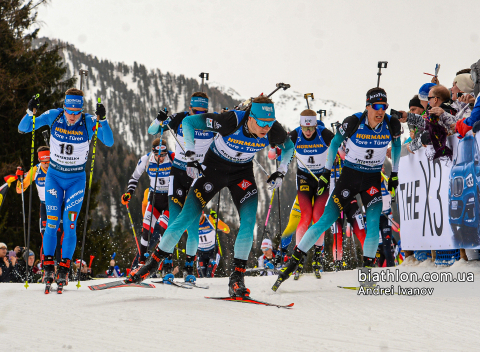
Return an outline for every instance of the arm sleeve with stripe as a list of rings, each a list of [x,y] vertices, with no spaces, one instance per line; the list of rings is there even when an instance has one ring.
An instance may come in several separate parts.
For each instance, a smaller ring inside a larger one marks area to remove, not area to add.
[[[141,176],[145,170],[148,162],[148,155],[144,155],[139,161],[128,183],[128,185],[127,192],[134,193],[136,188],[138,184],[138,181]]]

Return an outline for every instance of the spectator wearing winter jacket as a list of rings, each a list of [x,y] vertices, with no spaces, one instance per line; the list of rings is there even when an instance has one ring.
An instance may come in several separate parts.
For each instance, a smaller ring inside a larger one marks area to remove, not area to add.
[[[7,252],[7,245],[4,243],[0,243],[0,282],[10,282],[11,272],[15,264],[11,264],[13,263],[8,259]]]
[[[15,266],[13,268],[11,274],[11,282],[25,282],[28,274],[28,280],[30,282],[35,282],[42,276],[39,274],[35,274],[33,270],[35,259],[35,253],[31,250],[27,253],[26,249],[22,255],[22,259],[19,259]],[[28,261],[28,273],[26,269],[27,263]]]
[[[461,73],[456,76],[454,80],[454,84],[452,88],[452,95],[458,98],[458,93],[466,93],[459,97],[455,102],[461,110],[462,112],[456,125],[456,130],[462,138],[465,136],[467,132],[471,130],[476,121],[480,121],[480,105],[478,96],[476,102],[474,95],[474,83],[470,74],[471,73]]]
[[[420,143],[421,145],[420,138],[424,130],[422,127],[418,127],[413,125],[409,125],[410,132],[411,134],[409,139],[402,145],[401,152],[402,157],[414,152],[411,149],[410,143]],[[424,114],[426,106],[429,103],[425,101],[421,101],[418,95],[416,95],[409,101],[409,113],[414,114],[421,116]]]

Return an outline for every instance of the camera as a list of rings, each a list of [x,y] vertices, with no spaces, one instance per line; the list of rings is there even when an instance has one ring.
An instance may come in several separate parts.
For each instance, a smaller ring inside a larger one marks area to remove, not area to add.
[[[458,92],[456,95],[458,100],[458,98],[459,98],[464,94],[461,92]]]
[[[397,119],[401,119],[402,118],[402,114],[396,110],[392,109],[391,110],[390,115],[397,118]]]

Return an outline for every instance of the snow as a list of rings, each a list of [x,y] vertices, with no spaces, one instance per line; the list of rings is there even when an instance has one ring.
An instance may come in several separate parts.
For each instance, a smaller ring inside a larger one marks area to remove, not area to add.
[[[336,285],[357,286],[357,270],[325,273],[319,281],[311,275],[304,275],[298,281],[288,280],[274,294],[270,289],[276,277],[247,277],[246,282],[254,298],[281,304],[296,303],[291,310],[229,302],[223,302],[204,299],[205,295],[226,296],[228,278],[198,279],[199,283],[211,285],[209,290],[195,289],[190,290],[160,285],[154,289],[136,288],[121,288],[92,292],[86,286],[114,280],[106,279],[83,282],[78,291],[73,281],[67,286],[62,297],[56,294],[44,295],[42,284],[31,284],[27,291],[22,284],[0,284],[0,306],[3,316],[0,326],[0,338],[8,350],[35,351],[132,351],[226,351],[368,351],[409,350],[413,351],[452,350],[476,350],[478,346],[478,314],[480,281],[465,283],[405,283],[393,284],[408,287],[434,287],[433,296],[362,296],[351,290],[339,289]],[[429,265],[403,265],[397,268],[406,273],[445,272],[471,272],[478,277],[480,270],[479,262],[459,261],[449,268],[439,268]],[[392,283],[383,283],[381,287],[389,287]]]

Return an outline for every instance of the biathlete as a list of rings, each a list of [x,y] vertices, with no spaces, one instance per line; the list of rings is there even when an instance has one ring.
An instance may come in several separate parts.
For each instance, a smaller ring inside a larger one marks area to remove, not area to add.
[[[187,170],[189,175],[196,178],[192,185],[183,210],[174,222],[169,225],[160,244],[144,266],[129,278],[128,282],[140,282],[155,272],[163,259],[172,253],[184,230],[193,224],[198,227],[197,220],[206,204],[224,187],[228,187],[240,216],[240,226],[234,248],[233,270],[228,283],[230,297],[248,297],[250,293],[244,282],[244,275],[248,257],[252,247],[258,202],[258,192],[253,170],[253,159],[256,153],[271,144],[279,146],[282,150],[282,161],[277,170],[267,180],[270,189],[280,187],[293,154],[294,146],[283,127],[276,121],[273,102],[267,97],[260,96],[254,99],[252,105],[245,111],[233,110],[218,114],[209,113],[185,117],[183,121],[183,129],[186,148]],[[196,160],[194,138],[196,129],[218,132],[206,155],[203,166]]]
[[[146,255],[149,245],[149,232],[153,238],[154,229],[162,214],[168,218],[168,191],[170,178],[169,178],[172,166],[172,160],[174,160],[174,154],[168,152],[165,140],[162,140],[162,145],[160,145],[160,138],[156,138],[152,143],[152,151],[141,157],[128,183],[127,190],[122,196],[121,200],[124,205],[128,204],[132,196],[136,189],[139,179],[145,171],[149,178],[149,191],[148,202],[144,216],[140,242],[139,265],[145,265]]]
[[[230,233],[230,228],[224,222],[217,218],[216,213],[212,210],[208,218],[206,217],[204,212],[202,212],[199,225],[199,244],[197,254],[197,267],[198,277],[213,277],[220,260],[221,254],[218,237],[216,234],[216,224],[218,221],[218,230],[223,232],[226,234]]]
[[[386,114],[387,105],[387,93],[381,88],[373,88],[366,93],[366,110],[346,118],[334,137],[328,150],[326,169],[319,181],[324,184],[318,187],[328,187],[332,166],[340,146],[347,137],[345,163],[341,174],[330,197],[323,215],[318,222],[311,227],[296,247],[286,267],[282,269],[272,289],[276,291],[282,282],[286,280],[298,267],[301,260],[322,235],[338,218],[340,213],[344,208],[357,194],[361,195],[363,203],[366,207],[367,225],[367,234],[364,244],[364,267],[372,267],[375,262],[375,255],[378,244],[378,228],[379,220],[382,210],[381,171],[389,144],[392,140],[392,172],[388,186],[389,190],[396,188],[398,184],[398,168],[401,145],[400,139],[401,131],[400,123],[397,118]]]
[[[166,112],[160,111],[157,116],[148,129],[148,133],[154,135],[169,128],[176,134],[176,142],[175,153],[176,157],[173,163],[170,179],[170,186],[168,194],[169,212],[169,222],[173,223],[181,211],[193,180],[187,173],[187,164],[190,158],[187,158],[183,149],[184,145],[184,131],[183,122],[186,117],[208,112],[208,107],[209,99],[207,94],[202,92],[196,92],[191,95],[189,111],[181,112],[168,116]],[[197,218],[193,221],[187,230],[186,257],[183,273],[185,281],[195,281],[194,270],[195,258],[199,242],[198,231],[198,225],[201,214],[196,214]],[[195,129],[194,134],[194,146],[191,150],[195,152],[195,158],[198,163],[202,163],[209,147],[213,140],[214,132],[199,129]]]
[[[61,293],[64,285],[68,285],[68,274],[76,243],[76,224],[84,197],[86,178],[85,170],[89,154],[90,142],[94,136],[97,120],[96,116],[84,113],[84,93],[80,90],[73,88],[67,90],[63,108],[52,109],[35,118],[35,129],[47,125],[51,128],[50,139],[50,165],[45,180],[45,200],[47,215],[47,224],[43,240],[44,260],[43,264],[46,287],[45,293],[49,293],[50,286],[54,279],[54,257],[57,241],[57,231],[62,215],[62,205],[64,205],[63,214],[64,236],[62,248],[62,256],[57,273],[56,282],[58,286],[57,292]],[[99,118],[97,137],[108,147],[112,146],[114,142],[112,131],[107,121],[105,107],[98,102],[95,113]],[[34,97],[29,101],[27,113],[21,121],[18,128],[20,133],[32,132],[34,110],[38,110],[39,104],[38,98]]]

